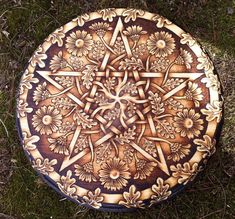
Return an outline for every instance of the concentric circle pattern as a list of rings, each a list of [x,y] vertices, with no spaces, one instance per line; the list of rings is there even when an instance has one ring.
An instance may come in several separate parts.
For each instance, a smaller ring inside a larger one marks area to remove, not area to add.
[[[17,108],[19,131],[25,152],[28,154],[34,168],[41,173],[48,183],[67,197],[82,205],[114,211],[148,207],[167,199],[180,190],[200,172],[208,157],[215,152],[215,135],[222,116],[222,100],[218,77],[214,73],[213,64],[194,38],[162,16],[135,9],[104,9],[97,12],[82,15],[52,33],[34,53],[21,79]]]

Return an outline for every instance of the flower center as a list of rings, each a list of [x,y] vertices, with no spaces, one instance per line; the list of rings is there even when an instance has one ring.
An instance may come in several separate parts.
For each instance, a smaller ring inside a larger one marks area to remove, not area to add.
[[[43,115],[42,121],[44,125],[50,125],[52,122],[52,117],[49,115],[45,115],[44,117]]]
[[[75,43],[76,47],[80,48],[83,47],[84,44],[84,40],[81,39],[77,39]]]
[[[184,122],[184,126],[189,129],[190,128],[194,127],[193,126],[193,120],[189,118],[186,118]]]
[[[156,44],[157,47],[161,49],[165,48],[166,46],[166,42],[163,40],[158,40]]]
[[[120,174],[120,172],[118,170],[114,169],[112,171],[111,169],[110,176],[111,179],[115,179],[119,178]]]

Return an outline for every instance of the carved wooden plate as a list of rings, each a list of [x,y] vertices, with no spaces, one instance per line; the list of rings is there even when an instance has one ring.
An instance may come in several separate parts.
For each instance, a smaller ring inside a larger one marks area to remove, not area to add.
[[[104,9],[97,12],[82,15],[52,33],[34,53],[22,77],[20,85],[17,111],[19,132],[23,143],[23,147],[30,159],[34,168],[40,173],[53,188],[79,204],[112,211],[122,211],[149,206],[167,199],[180,190],[200,172],[208,157],[215,152],[215,137],[222,114],[222,100],[219,81],[211,61],[194,38],[162,16],[135,9]]]

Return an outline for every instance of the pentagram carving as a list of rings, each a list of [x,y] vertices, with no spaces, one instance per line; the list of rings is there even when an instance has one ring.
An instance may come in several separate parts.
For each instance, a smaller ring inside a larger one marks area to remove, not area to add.
[[[222,105],[218,78],[213,72],[213,65],[193,37],[184,32],[162,16],[134,9],[106,9],[80,16],[51,34],[33,55],[21,80],[18,102],[18,114],[24,149],[31,156],[34,168],[51,178],[63,193],[79,203],[96,208],[105,207],[105,203],[127,208],[150,206],[170,197],[177,188],[190,182],[201,169],[201,165],[215,150],[214,134],[221,119]]]

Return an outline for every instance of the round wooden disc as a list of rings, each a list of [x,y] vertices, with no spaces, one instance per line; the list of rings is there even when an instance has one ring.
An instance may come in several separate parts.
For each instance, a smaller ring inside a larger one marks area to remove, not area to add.
[[[134,208],[144,208],[168,199],[192,180],[202,168],[208,157],[215,152],[215,137],[222,115],[222,100],[219,81],[211,61],[193,37],[162,16],[135,9],[104,9],[97,12],[82,15],[52,33],[34,53],[21,79],[17,106],[18,126],[24,149],[31,161],[33,166],[53,188],[79,204],[110,211],[124,211]]]

